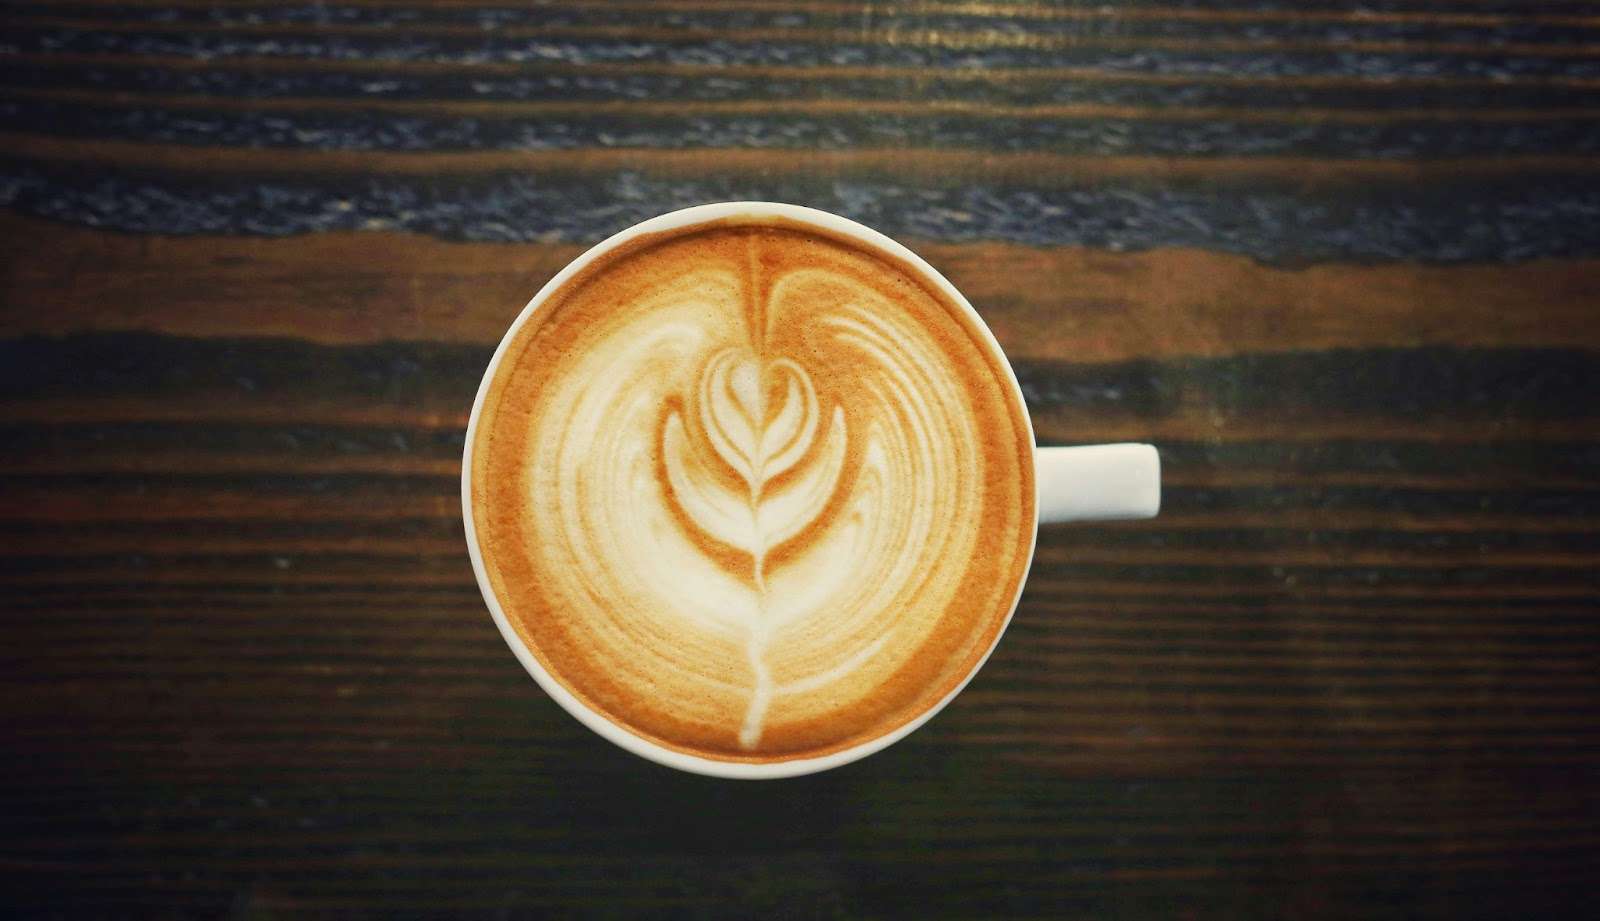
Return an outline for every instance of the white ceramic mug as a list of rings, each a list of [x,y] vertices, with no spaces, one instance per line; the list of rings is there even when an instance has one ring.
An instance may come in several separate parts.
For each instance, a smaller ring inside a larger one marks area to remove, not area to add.
[[[909,734],[947,706],[981,668],[1003,635],[1021,595],[1021,584],[1002,625],[982,657],[951,692],[913,720],[884,735],[825,756],[763,763],[731,762],[695,756],[656,745],[589,708],[552,677],[522,641],[497,600],[485,570],[473,520],[471,478],[475,433],[485,397],[509,343],[553,291],[598,257],[637,237],[738,216],[783,218],[853,238],[913,266],[963,309],[1007,371],[1006,383],[1017,406],[1025,406],[1022,391],[1001,348],[978,313],[950,282],[908,248],[865,226],[830,213],[793,205],[763,202],[729,202],[693,207],[658,216],[619,232],[583,253],[545,284],[511,324],[485,371],[469,420],[462,469],[463,514],[470,558],[483,596],[504,639],[535,681],[560,705],[596,733],[631,752],[670,767],[717,777],[763,779],[802,775],[840,766],[879,751]],[[1113,444],[1034,449],[1037,523],[1149,518],[1160,508],[1159,461],[1156,450],[1148,444]],[[1031,539],[1027,555],[1030,565],[1035,544]]]

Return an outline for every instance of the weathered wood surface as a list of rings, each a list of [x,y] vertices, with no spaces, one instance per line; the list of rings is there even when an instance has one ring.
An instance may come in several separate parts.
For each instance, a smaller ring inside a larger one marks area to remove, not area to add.
[[[275,917],[301,912],[502,917],[1589,917],[1600,888],[1600,166],[1600,5],[1584,0],[1370,0],[1357,6],[1228,0],[1070,4],[768,0],[512,4],[364,0],[312,5],[77,0],[0,4],[0,611],[5,618],[1,861],[7,916]],[[457,486],[462,430],[478,375],[502,329],[530,294],[587,243],[662,209],[731,196],[791,200],[846,213],[906,240],[966,290],[1016,361],[1044,443],[1155,440],[1167,461],[1165,512],[1152,523],[1046,528],[1022,609],[989,666],[954,706],[902,744],[854,766],[800,781],[748,786],[674,774],[612,749],[544,699],[507,652],[483,610],[463,549]]]

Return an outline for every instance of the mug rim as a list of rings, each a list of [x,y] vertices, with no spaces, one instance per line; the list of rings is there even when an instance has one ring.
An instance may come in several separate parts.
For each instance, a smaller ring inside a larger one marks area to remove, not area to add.
[[[1010,361],[984,319],[953,284],[912,250],[882,233],[853,220],[826,211],[793,204],[762,201],[730,201],[693,206],[668,212],[624,228],[585,250],[543,285],[510,323],[484,371],[465,430],[461,478],[463,521],[469,555],[480,592],[504,640],[532,678],[555,702],[587,728],[626,751],[664,766],[707,776],[731,779],[774,779],[806,775],[839,767],[883,750],[927,723],[959,695],[989,660],[1015,615],[1036,552],[1039,508],[1035,500],[1024,568],[1005,616],[984,653],[948,693],[904,724],[849,748],[814,757],[760,763],[714,759],[671,749],[640,736],[588,706],[551,674],[525,644],[500,605],[486,571],[472,510],[472,463],[476,429],[491,384],[513,339],[558,288],[596,259],[637,237],[735,217],[780,217],[860,240],[909,264],[963,310],[992,354],[998,357],[1023,420],[1029,442],[1034,448],[1024,462],[1033,473],[1037,443],[1025,398]]]

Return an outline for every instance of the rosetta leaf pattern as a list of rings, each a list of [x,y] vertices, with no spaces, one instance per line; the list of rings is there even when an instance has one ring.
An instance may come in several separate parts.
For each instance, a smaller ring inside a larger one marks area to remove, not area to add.
[[[735,489],[706,465],[692,441],[691,428],[676,410],[668,417],[663,436],[663,456],[672,493],[684,515],[707,537],[749,555],[752,582],[762,589],[768,553],[799,535],[819,518],[837,488],[845,464],[846,424],[842,408],[835,406],[824,423],[811,376],[795,362],[782,358],[764,363],[748,351],[730,349],[713,356],[698,378],[698,426],[712,455],[736,475],[743,487]],[[774,482],[799,468],[777,487]]]
[[[764,360],[748,350],[732,348],[714,354],[699,373],[692,405],[697,411],[693,426],[678,409],[671,412],[662,431],[662,456],[672,497],[682,514],[703,536],[739,552],[748,562],[747,576],[756,593],[758,609],[764,609],[768,561],[772,551],[797,538],[818,521],[838,489],[845,468],[847,430],[843,408],[835,406],[825,419],[811,375],[797,363],[785,358]],[[764,655],[772,626],[762,618],[752,625],[745,649],[757,681],[740,735],[741,744],[750,749],[759,741],[762,720],[773,695],[772,679]],[[734,477],[720,474],[712,464],[721,463]],[[694,433],[703,434],[703,444],[698,444]]]

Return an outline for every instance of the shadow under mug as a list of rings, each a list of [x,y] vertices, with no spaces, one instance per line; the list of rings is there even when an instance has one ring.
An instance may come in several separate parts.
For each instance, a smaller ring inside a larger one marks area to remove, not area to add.
[[[680,230],[709,222],[742,217],[783,219],[853,239],[895,258],[919,272],[964,312],[1005,370],[1010,399],[1025,410],[1024,394],[1002,349],[979,314],[949,281],[907,247],[861,224],[830,213],[794,205],[765,202],[728,202],[692,207],[664,214],[620,231],[581,254],[539,290],[512,323],[486,368],[468,423],[462,469],[462,497],[466,539],[475,575],[488,607],[506,643],[537,683],[560,705],[590,729],[626,750],[669,767],[711,776],[741,779],[768,779],[808,774],[843,765],[884,749],[917,729],[950,703],[982,668],[1007,628],[1021,594],[1022,580],[1002,623],[982,656],[948,694],[904,725],[854,746],[821,756],[758,763],[712,759],[663,747],[634,733],[589,707],[558,681],[529,650],[504,613],[487,576],[473,521],[471,482],[475,433],[486,396],[511,341],[553,292],[594,260],[641,235]],[[1035,448],[1033,460],[1037,488],[1036,523],[1149,518],[1158,513],[1160,498],[1159,457],[1149,444],[1106,444],[1084,446]],[[1038,527],[1032,528],[1027,555],[1030,569]],[[1024,410],[1030,440],[1034,439],[1030,420]]]

